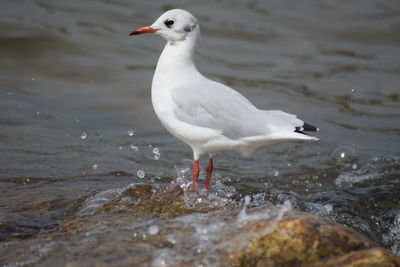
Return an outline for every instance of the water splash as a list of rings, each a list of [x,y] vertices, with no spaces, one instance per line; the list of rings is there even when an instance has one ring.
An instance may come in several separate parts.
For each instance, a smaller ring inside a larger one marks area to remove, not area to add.
[[[40,243],[29,246],[28,251],[24,253],[30,257],[27,259],[6,264],[5,264],[1,266],[7,267],[11,267],[28,266],[36,264],[48,256],[51,252],[55,250],[60,246],[59,242],[53,241],[48,242]]]
[[[134,131],[132,130],[128,130],[127,132],[128,136],[132,137],[134,135]]]
[[[152,153],[153,151],[154,157],[154,159],[157,160],[161,157],[160,156],[159,148],[153,148]]]
[[[279,205],[277,206],[281,208],[277,211],[273,211],[262,213],[251,214],[247,214],[247,207],[250,203],[251,198],[249,197],[251,196],[245,196],[244,200],[244,204],[243,208],[239,214],[237,220],[239,223],[252,221],[251,222],[264,220],[268,220],[273,217],[275,217],[272,224],[271,229],[273,228],[278,221],[282,219],[283,215],[288,211],[292,210],[292,205],[290,201],[289,200],[285,200],[283,204],[284,205]],[[268,232],[264,233],[265,234]]]
[[[171,182],[169,188],[171,188],[171,189],[178,185],[179,186],[185,191],[187,191],[190,187],[192,182],[191,169],[188,167],[184,168],[180,168],[176,167],[175,166],[177,174],[175,179],[172,181]]]
[[[395,216],[393,220],[393,224],[389,226],[388,232],[384,234],[383,235],[383,239],[384,243],[388,246],[390,246],[390,250],[395,254],[399,256],[400,256],[400,210]]]
[[[397,157],[393,157],[389,158],[374,158],[369,162],[364,165],[358,169],[353,169],[352,171],[346,172],[341,173],[335,180],[335,185],[339,187],[347,186],[351,186],[355,184],[362,184],[360,183],[375,181],[384,179],[387,177],[395,177],[399,172],[399,164],[398,166],[399,158]]]
[[[244,221],[248,218],[247,217],[246,211],[247,207],[250,203],[251,199],[250,196],[246,195],[244,198],[244,202],[243,207],[241,211],[238,216],[238,220],[239,222]]]
[[[106,204],[115,198],[125,190],[124,188],[113,188],[115,189],[111,189],[103,191],[91,197],[87,198],[80,209],[77,213],[78,216],[82,216],[93,215],[98,209]]]
[[[305,203],[306,209],[307,211],[319,216],[328,216],[333,210],[333,206],[330,204],[323,205],[318,203],[311,203],[307,202]]]
[[[145,172],[142,170],[138,170],[137,173],[137,177],[141,179],[143,179],[145,176]]]
[[[130,144],[130,148],[134,151],[138,151],[140,149],[138,147],[132,144]]]
[[[86,132],[82,132],[80,137],[83,141],[84,140],[87,138],[87,133]]]

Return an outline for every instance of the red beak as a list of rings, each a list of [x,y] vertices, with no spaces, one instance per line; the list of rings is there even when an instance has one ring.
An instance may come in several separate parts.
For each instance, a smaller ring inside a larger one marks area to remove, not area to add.
[[[147,26],[145,27],[144,27],[137,29],[133,31],[129,34],[130,36],[135,35],[141,34],[152,33],[157,32],[157,30],[150,27],[151,26]]]

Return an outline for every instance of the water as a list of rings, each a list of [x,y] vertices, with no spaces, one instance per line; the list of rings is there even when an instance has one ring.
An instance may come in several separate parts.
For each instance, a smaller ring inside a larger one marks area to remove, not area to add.
[[[259,108],[284,110],[295,114],[320,128],[319,142],[282,144],[270,147],[248,158],[232,153],[217,154],[210,197],[219,203],[241,202],[246,195],[250,196],[250,206],[290,202],[293,207],[322,215],[355,228],[399,255],[400,173],[400,89],[400,6],[397,1],[360,0],[348,1],[265,1],[171,2],[170,6],[161,1],[96,0],[55,2],[51,1],[3,0],[0,9],[0,224],[14,227],[1,229],[0,240],[4,241],[34,238],[37,233],[51,230],[64,218],[66,210],[80,199],[103,193],[84,214],[88,214],[117,195],[124,186],[136,182],[164,186],[180,185],[188,187],[193,156],[190,149],[167,133],[154,115],[150,98],[150,85],[155,65],[165,41],[150,35],[134,37],[127,36],[135,28],[151,24],[164,10],[176,7],[187,9],[196,15],[200,21],[202,36],[196,59],[198,67],[206,76],[235,88],[247,97]],[[49,241],[30,248],[40,253],[30,261],[40,261],[42,256],[63,245]],[[164,226],[148,221],[142,232],[148,235],[149,227],[155,224],[160,232]],[[163,265],[163,251],[158,251],[159,255],[154,257],[155,265]],[[199,201],[205,205],[212,205],[205,191]],[[47,212],[39,212],[34,207],[46,202]],[[204,183],[203,168],[200,180]]]

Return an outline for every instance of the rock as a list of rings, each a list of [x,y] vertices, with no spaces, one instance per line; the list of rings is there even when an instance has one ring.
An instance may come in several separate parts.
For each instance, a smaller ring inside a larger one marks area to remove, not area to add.
[[[341,264],[350,264],[347,266],[361,266],[360,263],[371,264],[367,266],[376,266],[373,262],[389,264],[383,266],[397,266],[400,258],[385,250],[378,248],[376,244],[351,228],[311,214],[293,211],[282,218],[269,233],[256,238],[252,238],[247,245],[235,253],[231,254],[231,265],[236,266],[330,266],[345,266]],[[248,225],[243,231],[247,234],[249,230],[255,233],[262,232],[264,228],[268,227],[271,222],[269,220]]]
[[[237,203],[233,203],[211,192],[186,192],[178,186],[170,188],[146,185],[134,185],[126,188],[102,192],[82,200],[71,209],[59,226],[25,239],[10,243],[0,242],[0,262],[13,267],[29,263],[45,266],[112,266],[301,266],[319,267],[332,266],[400,266],[400,258],[390,252],[379,247],[373,242],[351,228],[308,213],[290,210],[290,206],[266,206],[245,210]],[[2,223],[0,230],[8,231],[12,225]],[[34,208],[43,206],[34,204]]]
[[[331,258],[324,260],[318,261],[309,266],[311,267],[376,267],[396,267],[400,266],[400,257],[394,255],[388,251],[384,249],[380,248],[373,248],[357,251],[351,252],[344,255]]]
[[[57,199],[53,199],[41,201],[34,201],[28,204],[23,205],[20,209],[20,211],[24,212],[25,211],[34,211],[38,213],[42,213],[43,214],[51,212],[57,208],[61,205],[62,205],[63,198],[55,198]]]
[[[136,213],[149,214],[167,219],[176,217],[196,212],[208,212],[217,208],[209,205],[198,205],[194,208],[187,205],[186,204],[183,198],[185,194],[191,194],[192,198],[199,194],[195,192],[185,193],[179,185],[172,188],[162,188],[149,185],[136,185],[125,190],[120,196],[103,206],[98,212],[105,212],[120,211],[127,212],[132,211]]]

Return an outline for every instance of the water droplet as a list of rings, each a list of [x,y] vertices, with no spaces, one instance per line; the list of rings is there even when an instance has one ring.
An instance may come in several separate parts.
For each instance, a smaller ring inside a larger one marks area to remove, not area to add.
[[[356,90],[352,88],[351,91],[352,92],[354,92]]]
[[[121,146],[119,146],[118,149],[121,150],[124,148]]]
[[[145,172],[143,170],[139,170],[138,172],[137,170],[137,174],[138,178],[143,179],[145,176]]]
[[[150,235],[154,235],[158,234],[159,231],[159,227],[157,225],[153,225],[149,227],[148,231]]]
[[[87,133],[86,132],[82,132],[80,138],[83,140],[87,138]]]
[[[175,235],[171,234],[169,234],[169,236],[168,234],[166,238],[170,243],[175,244],[176,244],[177,240],[176,241]]]
[[[81,121],[79,120],[81,119],[77,118],[74,120],[78,123]]]
[[[8,92],[8,96],[9,94],[11,97],[12,93],[13,92]]]
[[[158,148],[154,148],[152,151],[154,155],[154,159],[157,160],[161,157],[160,156],[159,149]]]
[[[357,154],[355,150],[351,147],[346,146],[343,146],[336,148],[332,154],[333,157],[336,158],[337,162],[342,165],[351,163],[351,164],[357,160]]]
[[[167,264],[166,260],[162,259],[164,258],[158,257],[153,261],[153,262],[151,266],[158,267],[163,267],[167,266]]]
[[[130,148],[135,151],[138,151],[138,147],[132,144],[130,144]]]
[[[98,168],[98,164],[94,164],[92,167],[93,170],[97,170]]]
[[[277,177],[279,175],[279,171],[275,170],[273,172],[273,176]]]
[[[40,112],[38,111],[35,113],[38,117],[40,114]]]
[[[132,130],[128,130],[128,132],[127,132],[129,136],[133,136],[134,135],[134,131]]]
[[[352,167],[352,169],[355,169],[353,170],[357,169],[358,165],[357,164],[353,164]]]
[[[290,162],[286,165],[289,167],[291,167],[292,164]]]
[[[31,78],[32,81],[36,80],[34,79],[36,78]]]

